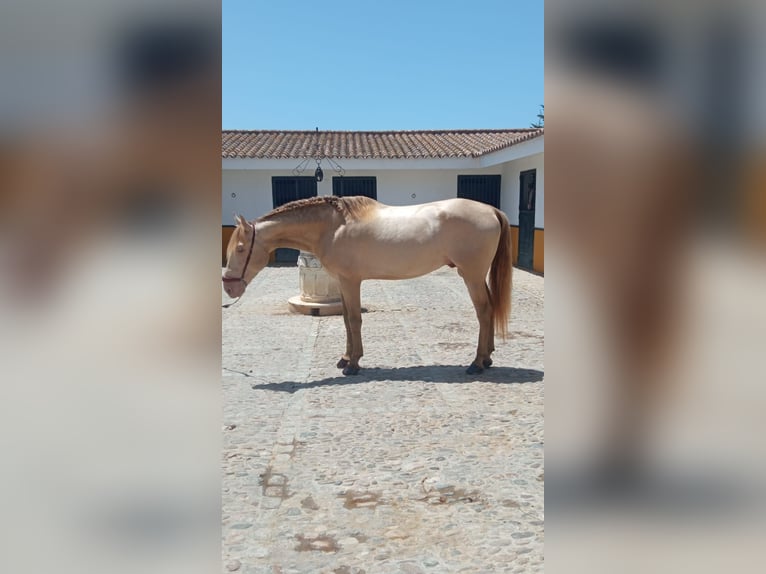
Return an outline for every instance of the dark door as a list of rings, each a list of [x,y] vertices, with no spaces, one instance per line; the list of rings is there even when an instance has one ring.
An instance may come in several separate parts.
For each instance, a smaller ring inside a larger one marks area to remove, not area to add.
[[[470,199],[486,203],[500,209],[501,175],[458,175],[458,184],[457,197]]]
[[[275,208],[287,203],[300,199],[317,196],[317,182],[315,177],[311,176],[303,176],[295,177],[285,176],[274,176],[272,179],[272,189],[273,207]],[[280,264],[296,264],[299,253],[296,249],[280,248],[275,251],[275,263]]]
[[[518,266],[522,268],[529,269],[533,269],[534,241],[535,219],[536,185],[536,170],[527,170],[520,173],[519,231],[518,246]]]

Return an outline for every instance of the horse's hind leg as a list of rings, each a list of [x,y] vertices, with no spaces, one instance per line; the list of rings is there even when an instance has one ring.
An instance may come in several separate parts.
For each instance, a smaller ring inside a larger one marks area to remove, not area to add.
[[[494,314],[492,311],[492,300],[491,295],[488,287],[485,282],[485,286],[487,293],[488,300],[490,301],[490,320],[489,335],[488,356],[484,359],[483,364],[484,367],[487,368],[491,367],[493,363],[491,356],[495,349],[494,341],[495,329],[494,318]]]
[[[473,362],[466,371],[469,375],[482,372],[484,368],[490,366],[492,363],[490,356],[493,341],[492,308],[486,284],[483,277],[477,280],[470,280],[464,276],[464,281],[467,287],[475,309],[479,323],[479,336],[476,356]]]

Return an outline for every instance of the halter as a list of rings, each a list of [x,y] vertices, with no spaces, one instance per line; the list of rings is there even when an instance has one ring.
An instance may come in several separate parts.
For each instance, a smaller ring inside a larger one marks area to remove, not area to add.
[[[247,287],[247,282],[244,278],[245,273],[249,265],[250,260],[253,252],[255,241],[255,223],[252,226],[253,229],[250,248],[243,268],[240,277],[236,278],[230,277],[222,277],[222,283],[243,282]],[[242,297],[240,296],[234,302],[222,305],[223,308],[227,308],[237,302]]]

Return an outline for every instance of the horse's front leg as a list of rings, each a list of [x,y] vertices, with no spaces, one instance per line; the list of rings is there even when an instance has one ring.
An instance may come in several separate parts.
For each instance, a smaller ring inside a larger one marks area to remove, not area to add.
[[[346,348],[345,353],[338,362],[336,366],[340,369],[343,369],[348,366],[350,360],[352,348],[352,341],[351,332],[347,309],[344,297],[341,292],[342,311],[346,332]]]
[[[360,291],[361,281],[349,279],[341,278],[339,282],[342,295],[343,307],[347,330],[347,353],[338,364],[340,369],[341,363],[348,357],[347,363],[343,365],[343,375],[356,375],[359,371],[359,360],[363,355],[363,349],[361,335],[361,327],[362,323],[361,312],[361,302]]]

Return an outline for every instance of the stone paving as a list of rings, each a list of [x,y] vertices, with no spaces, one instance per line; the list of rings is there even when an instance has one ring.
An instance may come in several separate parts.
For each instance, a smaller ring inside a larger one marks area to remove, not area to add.
[[[298,293],[298,268],[265,268],[253,282],[240,302],[223,312],[223,397],[224,401],[222,531],[223,572],[254,574],[323,573],[339,574],[475,572],[535,572],[543,570],[544,511],[543,432],[543,332],[544,278],[514,268],[510,339],[497,339],[494,366],[480,375],[464,374],[474,355],[479,326],[465,288],[454,270],[446,267],[423,278],[404,281],[366,281],[362,285],[364,355],[359,376],[343,377],[334,365],[345,348],[345,330],[341,316],[314,317],[289,313],[286,299]]]

